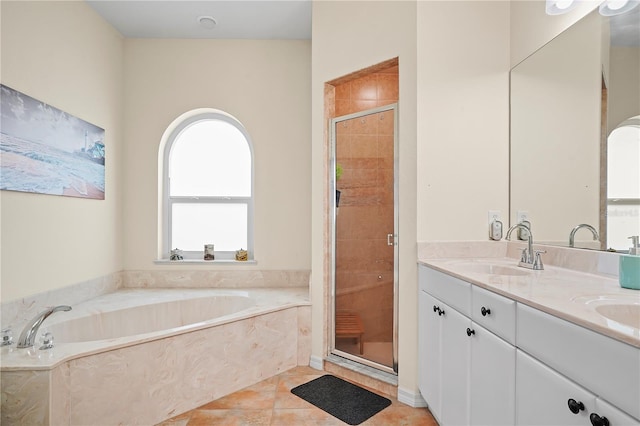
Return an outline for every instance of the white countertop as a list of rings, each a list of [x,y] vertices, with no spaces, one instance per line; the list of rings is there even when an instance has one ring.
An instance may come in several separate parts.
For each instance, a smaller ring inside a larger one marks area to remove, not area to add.
[[[420,259],[419,263],[453,276],[568,321],[634,346],[640,347],[640,291],[621,288],[617,279],[603,275],[582,272],[555,266],[545,265],[544,270],[536,271],[518,267],[518,260],[508,257],[466,258],[446,258]],[[610,311],[605,315],[617,317],[620,321],[613,321],[597,311]],[[490,265],[495,265],[497,269],[495,274],[485,270]],[[502,275],[500,268],[508,268],[501,271],[517,273],[522,275]]]

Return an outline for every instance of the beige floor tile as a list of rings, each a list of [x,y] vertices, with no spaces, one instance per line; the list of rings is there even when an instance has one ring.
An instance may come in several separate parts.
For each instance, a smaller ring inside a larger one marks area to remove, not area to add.
[[[218,425],[223,426],[269,426],[271,423],[272,413],[271,409],[260,410],[226,409],[221,409],[217,410],[198,410],[194,412],[186,426],[214,426]]]
[[[326,426],[347,425],[345,423],[291,393],[291,389],[328,373],[307,367],[296,367],[227,396],[208,403],[196,409],[162,422],[157,426],[260,426],[264,425],[281,426]],[[394,398],[390,398],[393,404],[361,424],[364,426],[439,426],[427,408],[413,408],[399,402]],[[372,390],[378,394],[382,393]]]
[[[275,397],[275,390],[263,391],[258,391],[250,389],[244,389],[206,404],[199,408],[201,410],[224,409],[269,409],[273,408]]]
[[[325,412],[316,408],[308,408],[304,409],[274,409],[271,426],[324,426],[345,425],[345,423]]]
[[[325,374],[318,374],[314,375],[305,375],[285,376],[281,376],[276,390],[279,392],[286,391],[290,391],[294,388],[324,375]]]

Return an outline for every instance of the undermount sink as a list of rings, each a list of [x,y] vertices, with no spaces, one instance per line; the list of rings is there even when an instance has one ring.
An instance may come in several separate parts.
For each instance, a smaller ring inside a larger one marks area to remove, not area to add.
[[[457,264],[460,268],[466,272],[488,274],[493,275],[516,276],[521,276],[530,275],[530,271],[513,267],[493,264],[477,263],[473,263],[465,263]]]
[[[616,322],[635,328],[640,328],[640,304],[604,304],[596,307],[595,310],[601,315]]]
[[[598,314],[611,321],[631,327],[635,329],[640,329],[640,294],[609,294],[611,295],[585,296],[579,296],[572,299],[574,303],[582,303],[594,309]]]

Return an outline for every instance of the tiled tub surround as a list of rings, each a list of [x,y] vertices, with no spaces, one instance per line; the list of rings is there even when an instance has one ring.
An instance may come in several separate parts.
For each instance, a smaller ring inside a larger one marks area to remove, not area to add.
[[[10,348],[2,348],[2,420],[4,424],[52,425],[119,424],[154,424],[299,365],[308,365],[310,350],[310,305],[308,301],[308,286],[303,287],[244,289],[122,289],[73,306],[73,311],[54,314],[42,325],[53,331],[58,327],[61,337],[53,349],[46,351]],[[129,321],[115,321],[125,328],[119,338],[113,334],[102,340],[84,341],[92,332],[84,329],[75,334],[60,330],[74,322],[79,326],[85,317],[89,323],[103,314],[105,318],[116,310],[130,308],[135,305],[148,305],[137,312],[143,316],[137,319],[135,309],[128,312]],[[191,315],[210,306],[211,297],[230,297],[240,310],[234,313],[222,312],[223,316],[205,320]],[[150,315],[149,304],[156,304],[160,320],[165,322],[165,330],[127,328],[129,324],[138,324]],[[183,304],[182,310],[195,323],[185,324],[182,317],[163,318],[182,311],[176,304]],[[131,337],[130,332],[143,332]]]
[[[640,291],[620,288],[617,277],[618,255],[614,253],[537,245],[533,248],[548,250],[543,256],[544,271],[533,271],[517,266],[521,248],[526,245],[519,242],[448,242],[444,243],[420,243],[418,249],[418,261],[423,264],[565,320],[640,348],[640,321],[636,327],[610,320],[597,312],[594,307],[605,298],[620,300],[632,304],[640,305]],[[496,265],[521,271],[522,275],[489,274],[479,265]]]

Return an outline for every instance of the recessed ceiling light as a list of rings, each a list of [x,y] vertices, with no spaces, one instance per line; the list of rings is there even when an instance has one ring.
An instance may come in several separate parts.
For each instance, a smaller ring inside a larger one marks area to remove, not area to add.
[[[577,6],[578,2],[574,0],[546,0],[546,13],[549,15],[558,15],[566,13],[570,11]]]
[[[198,22],[202,28],[208,29],[212,29],[216,27],[217,23],[217,21],[211,16],[202,16],[198,17]]]
[[[599,6],[599,11],[601,15],[606,16],[612,16],[622,14],[627,12],[635,8],[640,4],[640,0],[607,0]]]

